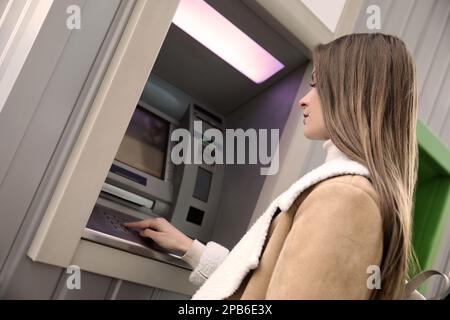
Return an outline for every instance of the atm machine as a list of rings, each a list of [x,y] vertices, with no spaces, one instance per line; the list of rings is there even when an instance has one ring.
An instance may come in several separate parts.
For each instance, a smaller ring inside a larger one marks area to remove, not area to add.
[[[196,152],[202,152],[204,147],[213,142],[202,135],[204,131],[211,128],[222,130],[224,119],[194,102],[191,98],[156,75],[152,75],[144,90],[142,98],[138,103],[126,132],[83,234],[85,239],[186,268],[191,268],[175,253],[166,251],[149,238],[141,237],[136,229],[126,228],[122,223],[153,217],[164,217],[190,237],[206,242],[210,239],[217,212],[224,168],[222,164],[196,164],[190,163],[175,165],[171,160],[171,151],[176,142],[171,140],[172,131],[182,128],[188,130],[192,137],[200,138],[202,148]],[[194,121],[201,124],[203,132],[194,131]],[[174,96],[183,97],[177,100],[164,98]]]
[[[181,259],[180,252],[168,252],[148,238],[141,237],[137,230],[123,227],[124,222],[141,220],[151,217],[162,217],[191,238],[206,243],[212,240],[229,247],[244,234],[251,220],[259,199],[266,177],[260,175],[260,165],[226,165],[207,161],[176,164],[171,159],[172,152],[179,142],[173,139],[175,130],[186,130],[192,139],[200,140],[198,152],[211,145],[226,155],[226,147],[204,133],[210,128],[223,133],[228,129],[278,129],[301,137],[301,125],[287,118],[297,118],[295,103],[300,91],[307,92],[311,68],[303,43],[286,30],[278,17],[267,15],[268,11],[252,1],[204,1],[214,10],[251,38],[278,61],[276,70],[265,79],[251,79],[194,38],[173,21],[158,50],[156,60],[147,74],[140,75],[141,92],[129,76],[135,76],[127,72],[124,80],[120,74],[111,81],[121,84],[104,94],[121,94],[128,97],[115,105],[117,99],[101,100],[96,106],[103,116],[88,118],[92,125],[81,128],[88,131],[80,149],[69,156],[77,165],[61,178],[62,191],[55,196],[27,254],[32,260],[64,267],[73,264],[84,270],[100,275],[190,295],[195,288],[188,280],[191,267]],[[147,50],[155,48],[145,42],[147,34],[136,32],[136,44],[143,44]],[[121,131],[128,127],[122,138],[114,130],[114,125],[120,125]],[[150,15],[155,11],[142,2],[143,10]],[[302,161],[295,157],[297,171],[301,171]],[[164,3],[155,0],[154,4],[166,8]],[[85,179],[90,179],[89,190],[84,185]],[[118,65],[125,69],[129,60]],[[197,121],[201,123],[200,132],[195,125]],[[270,194],[263,199],[268,201],[274,196]],[[139,24],[146,24],[150,19],[143,19]],[[77,156],[78,151],[83,154],[82,161]],[[105,145],[97,145],[98,141],[106,141]],[[301,149],[308,146],[300,141]],[[124,118],[130,116],[128,126]],[[133,91],[133,95],[127,96],[127,91]],[[122,110],[120,103],[127,103]]]
[[[284,48],[283,64],[278,64],[281,71],[263,84],[256,83],[238,72],[192,38],[176,24],[174,19],[153,70],[149,77],[103,186],[100,194],[82,236],[87,240],[188,269],[189,265],[180,259],[179,253],[166,251],[158,246],[150,239],[141,237],[136,230],[124,228],[121,223],[155,217],[163,217],[188,236],[206,243],[211,240],[218,214],[223,188],[225,169],[223,164],[198,164],[192,163],[175,165],[171,159],[172,148],[178,142],[170,140],[174,130],[183,129],[189,131],[191,137],[200,139],[202,148],[191,152],[202,152],[204,147],[211,143],[218,144],[203,135],[207,129],[213,128],[223,132],[227,127],[226,116],[232,106],[226,112],[224,107],[205,102],[210,91],[216,89],[207,89],[217,81],[217,86],[225,84],[228,76],[242,92],[236,91],[226,98],[240,97],[234,101],[246,102],[245,100],[262,92],[287,74],[307,63],[308,59],[297,50],[279,38],[275,32],[268,27],[266,36],[279,53]],[[196,73],[174,70],[174,59],[179,65],[186,64],[183,68],[198,63],[205,66],[210,62],[219,73],[225,71],[223,84],[219,79],[197,78]],[[215,10],[223,10],[231,17],[234,8],[250,20],[256,20],[253,30],[261,22],[251,9],[242,2],[233,2],[233,6],[214,2]],[[197,83],[197,92],[186,82],[188,77],[194,77],[191,81]],[[195,132],[194,121],[201,122],[202,132]],[[212,55],[212,58],[204,56],[205,61],[193,61],[206,54]],[[225,151],[223,145],[215,145],[216,150]],[[248,119],[260,116],[257,112]],[[296,93],[299,87],[293,87]],[[289,108],[293,101],[289,100]]]
[[[252,98],[263,92],[295,70],[304,66],[309,61],[299,50],[283,39],[244,2],[234,1],[229,3],[215,2],[195,2],[206,10],[228,29],[242,39],[242,50],[257,50],[262,68],[254,74],[256,78],[239,72],[239,67],[229,65],[220,57],[221,52],[206,47],[194,38],[191,31],[192,22],[184,23],[180,13],[175,16],[154,67],[142,92],[122,141],[82,235],[83,239],[185,268],[190,269],[177,252],[167,252],[150,239],[141,237],[137,230],[124,228],[123,223],[154,217],[163,217],[188,236],[205,243],[211,240],[220,210],[220,205],[225,193],[233,192],[229,185],[224,189],[225,166],[221,164],[191,163],[174,164],[171,160],[171,152],[177,141],[171,141],[172,133],[178,129],[187,130],[192,138],[200,140],[200,150],[195,150],[195,142],[190,152],[203,154],[203,149],[210,144],[214,144],[215,149],[225,153],[224,147],[203,133],[209,129],[216,129],[222,132],[228,128],[227,115]],[[269,114],[260,120],[260,110],[256,110],[243,117],[250,123],[256,118],[256,126],[262,128],[284,126],[284,121],[272,120],[273,116]],[[277,103],[284,103],[283,99],[287,100],[285,108],[270,106],[275,111],[287,114],[291,107],[302,75],[302,71],[296,75],[289,97],[279,97]],[[258,34],[267,40],[265,50],[224,20],[226,16],[246,29],[247,34]],[[181,1],[178,13],[191,3]],[[193,122],[201,123],[201,132],[197,132]],[[251,203],[258,199],[247,197],[244,202]],[[266,50],[275,51],[280,62]],[[246,210],[245,221],[250,218],[251,210]],[[250,195],[253,187],[249,185],[248,190]],[[270,74],[264,75],[264,67]],[[214,34],[223,32],[218,29]],[[239,203],[236,199],[238,213]]]

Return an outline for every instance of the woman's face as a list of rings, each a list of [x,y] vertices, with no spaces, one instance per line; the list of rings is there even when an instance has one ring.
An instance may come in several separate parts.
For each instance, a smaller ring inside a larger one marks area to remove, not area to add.
[[[311,78],[312,78],[312,82],[310,83],[311,89],[299,102],[300,107],[303,111],[304,134],[306,138],[313,140],[325,140],[329,139],[329,136],[325,126],[320,99],[316,87],[315,71],[313,70]]]

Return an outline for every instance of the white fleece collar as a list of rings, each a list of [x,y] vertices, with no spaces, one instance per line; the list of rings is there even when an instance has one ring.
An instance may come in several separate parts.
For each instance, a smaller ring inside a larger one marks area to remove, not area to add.
[[[338,149],[332,141],[333,140],[329,139],[322,144],[322,149],[325,151],[326,155],[324,163],[334,159],[339,158],[346,158],[346,155]]]
[[[258,266],[259,260],[272,219],[278,207],[283,211],[288,210],[300,193],[309,187],[321,181],[335,176],[348,174],[361,175],[370,178],[368,169],[364,166],[356,162],[351,160],[335,146],[331,140],[326,140],[321,147],[326,151],[326,160],[322,165],[310,171],[297,181],[287,190],[277,197],[269,206],[266,210],[256,221],[231,251],[222,263],[197,291],[192,298],[194,300],[219,300],[227,298],[237,290],[247,273]]]

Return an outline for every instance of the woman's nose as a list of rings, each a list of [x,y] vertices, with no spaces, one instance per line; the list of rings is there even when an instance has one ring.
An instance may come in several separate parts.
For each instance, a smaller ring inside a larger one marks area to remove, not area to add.
[[[304,98],[303,98],[299,101],[299,105],[301,109],[304,109],[307,105],[307,104]]]

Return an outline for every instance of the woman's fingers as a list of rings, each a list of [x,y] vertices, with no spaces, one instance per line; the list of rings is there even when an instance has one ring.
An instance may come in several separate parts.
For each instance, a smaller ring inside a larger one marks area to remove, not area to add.
[[[144,237],[150,238],[154,240],[155,236],[156,236],[157,232],[150,229],[145,229],[140,231],[140,235]]]
[[[151,218],[143,220],[132,222],[124,223],[124,226],[128,227],[144,229],[149,228],[155,228],[156,226],[156,219],[152,218]]]
[[[188,248],[191,244],[193,240],[188,237],[183,233],[173,226],[163,217],[156,218],[151,218],[144,220],[126,223],[124,223],[124,226],[142,229],[139,231],[140,236],[152,239],[160,246],[167,250],[172,251],[180,252],[184,254]]]

